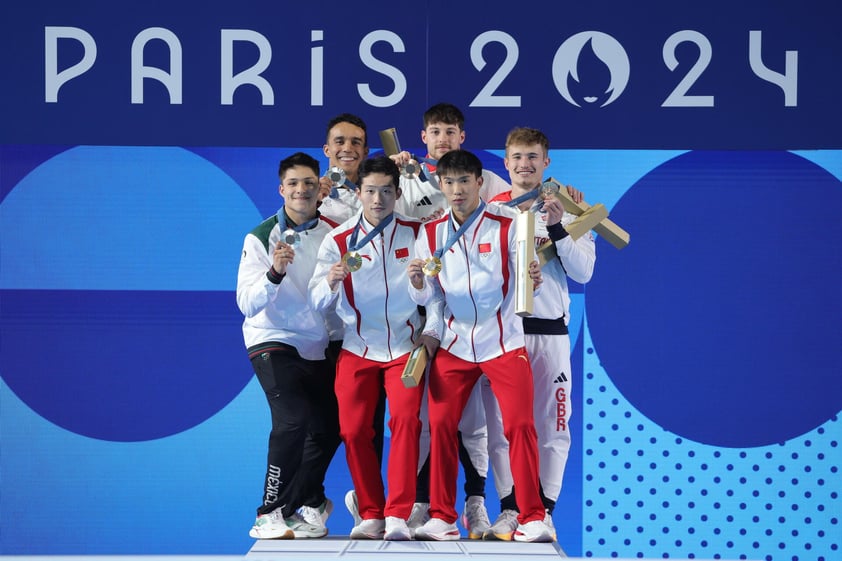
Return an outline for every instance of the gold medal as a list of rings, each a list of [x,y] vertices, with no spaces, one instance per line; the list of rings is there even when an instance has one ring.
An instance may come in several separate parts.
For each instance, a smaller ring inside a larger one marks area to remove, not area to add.
[[[292,229],[288,229],[282,233],[282,241],[288,245],[292,246],[293,248],[297,248],[300,243],[300,234]]]
[[[362,259],[358,252],[348,252],[343,255],[342,260],[351,272],[354,272],[360,269],[362,264]]]
[[[435,277],[441,272],[442,268],[442,262],[438,257],[432,256],[427,259],[423,267],[423,272],[426,276],[431,277]]]

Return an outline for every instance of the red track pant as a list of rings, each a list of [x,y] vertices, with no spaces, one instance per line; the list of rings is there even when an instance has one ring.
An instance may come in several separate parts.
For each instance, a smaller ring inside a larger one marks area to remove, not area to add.
[[[419,414],[424,384],[407,389],[400,379],[409,354],[387,363],[367,360],[343,349],[338,357],[335,389],[339,407],[340,435],[345,445],[347,461],[357,497],[360,516],[364,519],[380,519],[391,516],[408,519],[415,498],[416,474],[419,451],[418,445],[421,426]],[[378,459],[373,442],[373,416],[383,386],[386,393],[390,417],[389,425],[391,437],[387,471],[389,497],[387,503]]]
[[[533,412],[533,380],[531,368],[525,348],[514,350],[482,363],[467,362],[440,348],[433,361],[429,374],[428,406],[431,435],[430,479],[431,516],[453,524],[457,518],[455,506],[458,468],[458,442],[457,433],[459,420],[472,389],[480,375],[484,373],[489,380],[502,412],[504,434],[510,444],[509,454],[517,504],[520,510],[518,519],[521,524],[535,520],[543,520],[545,513],[539,490],[539,462]]]

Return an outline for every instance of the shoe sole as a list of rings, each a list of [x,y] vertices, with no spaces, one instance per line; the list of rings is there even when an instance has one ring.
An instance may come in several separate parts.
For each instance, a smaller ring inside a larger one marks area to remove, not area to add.
[[[415,534],[415,539],[422,541],[457,541],[461,539],[461,534],[457,531],[449,533],[441,534],[424,534],[417,532]]]
[[[287,529],[287,530],[277,535],[264,536],[259,532],[252,530],[249,532],[249,536],[254,539],[294,539],[295,536],[293,531],[291,529]]]
[[[472,540],[479,540],[483,539],[484,533],[484,532],[480,533],[470,532],[468,534],[468,538]]]
[[[472,530],[470,525],[469,525],[466,517],[463,515],[459,518],[462,525],[468,532],[468,539],[475,540],[482,540],[487,529],[483,530],[479,532]]]
[[[408,533],[396,532],[392,534],[384,534],[383,539],[385,541],[410,541],[413,537]]]
[[[361,532],[355,533],[352,532],[349,536],[350,539],[355,540],[380,540],[384,539],[384,534],[380,534],[374,535],[366,534]]]
[[[546,543],[554,541],[551,535],[545,535],[537,536],[531,539],[522,534],[515,534],[513,541],[521,542],[536,543]]]
[[[294,539],[315,539],[322,538],[328,535],[327,531],[321,534],[316,534],[308,532],[297,532],[293,531]]]
[[[484,533],[482,539],[486,541],[512,541],[514,532],[508,533],[501,533],[499,534],[489,531]]]

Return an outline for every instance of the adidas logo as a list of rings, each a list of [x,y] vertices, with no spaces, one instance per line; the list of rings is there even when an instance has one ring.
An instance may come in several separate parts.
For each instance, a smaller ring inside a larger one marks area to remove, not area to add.
[[[433,204],[429,197],[428,196],[424,196],[416,205],[417,206],[429,206]]]
[[[568,380],[564,373],[561,373],[554,381],[554,383],[560,383],[565,382]]]

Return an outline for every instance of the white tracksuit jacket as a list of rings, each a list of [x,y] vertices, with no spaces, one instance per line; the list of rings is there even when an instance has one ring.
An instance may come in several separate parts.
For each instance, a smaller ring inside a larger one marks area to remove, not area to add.
[[[522,322],[515,312],[515,280],[516,254],[515,223],[516,211],[500,205],[486,205],[481,214],[454,245],[441,257],[442,271],[431,282],[429,278],[420,292],[410,285],[410,292],[417,303],[428,307],[443,306],[441,313],[443,328],[440,345],[456,356],[470,362],[480,363],[525,346]],[[425,224],[416,244],[418,257],[424,259],[432,255],[436,248],[444,247],[450,233],[458,227],[448,211],[442,218]]]
[[[337,224],[321,215],[317,225],[300,233],[301,242],[295,253],[294,262],[287,267],[286,275],[279,284],[272,283],[267,277],[267,273],[273,262],[272,253],[281,236],[277,216],[271,216],[245,236],[238,273],[236,296],[238,306],[245,317],[242,327],[246,348],[266,342],[281,342],[295,347],[303,358],[310,360],[320,360],[326,358],[324,353],[328,340],[328,329],[323,315],[312,307],[308,294],[308,284],[314,271],[318,249],[324,238]]]
[[[416,176],[409,178],[402,175],[400,179],[401,196],[396,202],[395,211],[405,216],[415,218],[424,222],[428,221],[435,212],[441,210],[446,210],[448,206],[446,199],[440,188],[429,181],[422,181],[417,174]],[[510,191],[511,187],[508,183],[496,174],[487,170],[482,170],[483,184],[480,191],[481,199],[487,201],[504,192]],[[435,173],[427,163],[420,163],[427,177]]]
[[[540,293],[535,295],[532,318],[555,319],[564,317],[565,323],[569,323],[569,311],[570,299],[567,280],[567,276],[581,284],[587,283],[591,278],[595,263],[595,245],[593,237],[590,232],[574,241],[570,236],[566,236],[554,243],[558,258],[549,262],[542,267],[543,280]],[[540,201],[536,200],[530,209],[535,214],[535,249],[550,240],[546,222],[546,213],[540,211]],[[512,199],[511,191],[492,198],[492,203],[503,205]],[[562,225],[567,225],[575,219],[575,215],[565,212],[562,218]]]
[[[416,236],[422,224],[395,214],[393,220],[381,233],[358,250],[362,258],[362,268],[349,274],[335,292],[331,292],[326,276],[329,270],[347,251],[354,228],[362,216],[361,212],[339,225],[323,241],[318,254],[318,262],[310,284],[311,301],[316,309],[326,310],[335,300],[337,313],[346,326],[342,348],[361,357],[380,362],[388,362],[410,352],[421,333],[423,323],[416,304],[409,296],[407,268],[409,261],[414,257]],[[357,240],[362,240],[372,228],[363,218]]]

